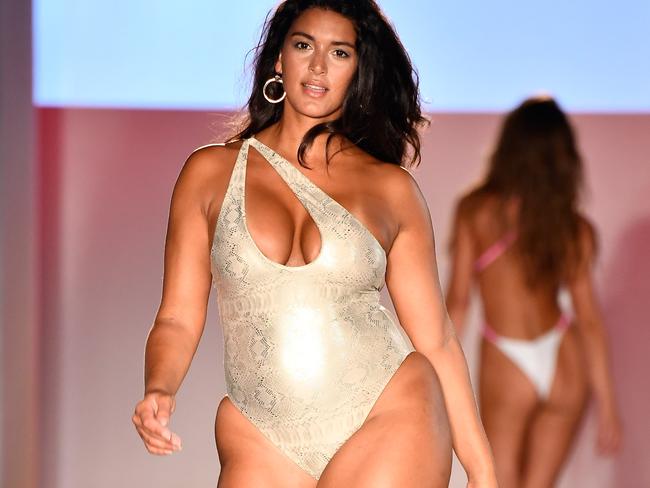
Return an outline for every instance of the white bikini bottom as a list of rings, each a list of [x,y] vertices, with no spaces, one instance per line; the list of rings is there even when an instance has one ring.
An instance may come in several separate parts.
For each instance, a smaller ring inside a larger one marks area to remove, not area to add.
[[[540,399],[546,400],[549,396],[555,374],[558,352],[561,341],[566,330],[570,325],[569,319],[563,314],[552,329],[532,340],[515,339],[498,335],[488,324],[484,325],[483,336],[504,354],[523,372],[533,385]]]

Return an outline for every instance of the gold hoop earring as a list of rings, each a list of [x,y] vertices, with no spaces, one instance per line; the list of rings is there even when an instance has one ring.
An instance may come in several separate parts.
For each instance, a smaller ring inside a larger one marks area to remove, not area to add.
[[[280,75],[276,74],[275,76],[271,78],[266,81],[263,87],[263,95],[266,100],[271,103],[275,104],[283,101],[286,96],[286,91],[284,91],[281,97],[277,99],[272,99],[266,92],[268,86],[272,83],[279,83],[283,85],[283,81]]]

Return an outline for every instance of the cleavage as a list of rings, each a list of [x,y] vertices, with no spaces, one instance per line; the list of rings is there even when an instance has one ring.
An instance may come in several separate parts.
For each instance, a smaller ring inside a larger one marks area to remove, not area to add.
[[[290,187],[274,169],[261,155],[257,155],[252,165],[250,156],[245,186],[245,208],[248,231],[258,250],[268,259],[278,264],[291,267],[303,266],[312,262],[318,257],[322,244],[322,238],[318,226]]]

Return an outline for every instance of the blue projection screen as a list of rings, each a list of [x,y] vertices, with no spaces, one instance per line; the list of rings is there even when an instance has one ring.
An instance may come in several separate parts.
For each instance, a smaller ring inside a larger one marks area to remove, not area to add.
[[[554,94],[568,110],[592,112],[650,112],[650,0],[620,0],[616,2],[599,0],[495,1],[379,0],[380,5],[393,22],[420,75],[421,89],[426,111],[503,111],[530,94],[542,91]],[[114,0],[110,1],[34,0],[34,101],[39,106],[196,109],[225,110],[239,108],[246,101],[248,88],[247,54],[256,43],[266,14],[278,2],[266,0],[228,1],[218,0],[191,0],[183,3],[169,0]]]

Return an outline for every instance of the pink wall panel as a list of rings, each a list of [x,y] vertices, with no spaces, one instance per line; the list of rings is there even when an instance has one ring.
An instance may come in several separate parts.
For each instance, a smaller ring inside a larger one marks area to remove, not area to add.
[[[220,333],[213,309],[195,361],[178,397],[177,411],[172,424],[184,439],[184,451],[165,460],[147,455],[130,423],[132,408],[142,392],[142,356],[144,341],[159,302],[165,225],[172,185],[186,156],[193,148],[213,140],[212,125],[220,126],[226,116],[197,112],[76,110],[41,110],[41,163],[51,185],[43,189],[52,205],[43,207],[48,221],[41,251],[47,255],[45,274],[53,277],[46,289],[44,309],[49,311],[43,382],[51,415],[45,415],[48,438],[44,475],[52,487],[158,486],[163,487],[214,485],[218,472],[212,429],[216,405],[224,391]],[[625,417],[627,437],[624,452],[617,463],[599,461],[592,452],[593,426],[588,421],[561,486],[650,486],[650,470],[639,458],[650,449],[645,412],[650,411],[650,393],[644,385],[642,371],[650,366],[646,351],[650,337],[641,310],[641,301],[650,290],[648,260],[650,245],[650,167],[646,156],[650,153],[650,116],[583,115],[575,118],[586,157],[590,194],[586,207],[601,231],[602,251],[597,277],[612,341],[615,374]],[[500,119],[495,115],[438,115],[424,137],[424,163],[415,173],[432,211],[443,281],[447,270],[446,246],[452,208],[456,196],[481,174],[484,159]],[[464,486],[457,476],[453,486]]]

